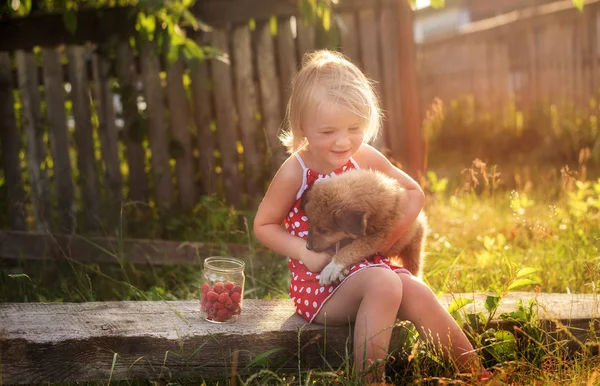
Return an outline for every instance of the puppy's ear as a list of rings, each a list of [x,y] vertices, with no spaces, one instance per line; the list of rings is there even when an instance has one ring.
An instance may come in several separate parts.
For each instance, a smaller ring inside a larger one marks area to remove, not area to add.
[[[336,210],[333,214],[334,222],[345,232],[355,236],[364,236],[366,233],[368,214],[367,212],[359,210]]]

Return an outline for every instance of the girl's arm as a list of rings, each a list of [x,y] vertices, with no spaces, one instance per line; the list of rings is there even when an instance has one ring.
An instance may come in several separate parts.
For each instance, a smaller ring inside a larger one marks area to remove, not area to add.
[[[290,157],[281,167],[273,179],[257,211],[253,226],[255,236],[261,243],[270,249],[282,255],[292,257],[301,261],[313,272],[320,272],[330,260],[330,256],[325,253],[316,253],[306,249],[306,240],[290,234],[282,227],[283,220],[296,200],[296,195],[301,186],[302,180],[302,169],[296,159]]]
[[[369,145],[364,144],[361,149],[364,153],[360,156],[367,162],[361,161],[371,169],[377,170],[389,176],[398,180],[405,188],[408,194],[408,205],[405,212],[405,216],[394,232],[389,235],[387,243],[382,252],[386,251],[408,230],[410,226],[416,219],[423,208],[425,197],[422,189],[416,181],[403,171],[395,166],[382,154],[377,150]]]

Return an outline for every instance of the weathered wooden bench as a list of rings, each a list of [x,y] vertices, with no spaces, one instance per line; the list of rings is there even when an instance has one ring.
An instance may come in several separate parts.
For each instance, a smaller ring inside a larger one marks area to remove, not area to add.
[[[254,372],[268,360],[271,369],[296,372],[300,369],[337,367],[342,363],[351,344],[349,327],[326,327],[306,324],[294,311],[292,302],[287,300],[246,300],[241,319],[232,324],[214,324],[201,320],[198,301],[53,303],[0,303],[0,374],[4,383],[40,383],[96,380],[153,379],[226,378],[234,374],[246,375]],[[599,306],[600,295],[512,293],[502,299],[497,313],[516,311],[516,302],[520,299],[526,302],[536,297],[539,305],[538,318],[550,321],[545,328],[552,332],[568,329],[572,335],[567,337],[591,346],[600,344],[591,340],[600,333]],[[485,294],[457,294],[442,296],[441,300],[447,307],[455,297],[473,298],[475,302],[465,307],[467,312],[484,312]],[[400,347],[403,331],[396,327],[392,339],[392,349]]]

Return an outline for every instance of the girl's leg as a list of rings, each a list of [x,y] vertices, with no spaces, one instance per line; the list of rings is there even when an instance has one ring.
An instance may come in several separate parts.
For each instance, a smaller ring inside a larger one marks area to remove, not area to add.
[[[460,327],[439,301],[429,287],[421,280],[411,275],[404,273],[399,273],[405,295],[398,313],[398,319],[407,320],[413,323],[417,329],[421,338],[433,344],[436,349],[441,351],[446,359],[454,360],[460,370],[479,374],[483,369],[479,358],[466,336]]]
[[[376,267],[370,267],[359,271],[347,279],[324,305],[313,321],[317,323],[335,326],[346,325],[350,322],[354,322],[354,362],[359,373],[368,368],[378,360],[382,360],[378,367],[377,374],[365,380],[371,382],[382,379],[392,331],[392,327],[395,323],[398,309],[402,300],[403,289],[402,282],[394,272],[386,268]]]

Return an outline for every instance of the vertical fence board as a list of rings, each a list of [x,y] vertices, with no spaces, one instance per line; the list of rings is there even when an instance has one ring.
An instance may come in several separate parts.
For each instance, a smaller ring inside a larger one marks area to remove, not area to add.
[[[285,152],[283,147],[278,140],[278,135],[282,121],[282,104],[279,97],[279,83],[276,75],[274,50],[272,38],[268,23],[261,23],[257,25],[256,38],[256,51],[263,121],[267,138],[267,150],[270,167],[270,176],[272,177],[278,169],[285,157]]]
[[[279,20],[278,25],[276,38],[277,42],[278,53],[277,57],[280,71],[280,93],[282,101],[288,101],[290,94],[292,80],[297,70],[297,59],[294,38],[292,32],[290,18]],[[285,103],[282,103],[280,107],[282,116],[285,116]]]
[[[358,25],[355,13],[351,12],[344,12],[340,14],[341,25],[340,30],[341,49],[344,55],[355,64],[360,67],[362,67],[361,54],[360,56],[359,34]]]
[[[250,207],[256,208],[263,196],[262,177],[262,167],[263,161],[258,152],[256,144],[257,140],[263,136],[259,129],[256,118],[257,110],[257,92],[254,80],[254,70],[251,52],[250,30],[248,26],[243,25],[234,29],[232,34],[233,46],[233,55],[235,74],[236,93],[241,136],[244,152],[244,172]]]
[[[11,230],[26,230],[26,209],[25,204],[26,198],[21,173],[19,155],[19,151],[21,147],[19,133],[17,128],[14,107],[12,73],[9,54],[6,52],[0,52],[0,155],[4,172],[5,186],[7,192],[8,206],[8,225]]]
[[[238,164],[239,163],[237,148],[238,135],[234,119],[235,109],[233,102],[232,82],[230,65],[219,61],[213,61],[212,66],[212,74],[215,84],[219,86],[214,89],[217,120],[217,132],[219,140],[219,146],[221,154],[221,160],[224,186],[227,199],[230,204],[238,207],[242,207],[242,191],[243,191]],[[228,44],[228,33],[223,30],[214,30],[211,34],[211,45],[225,53],[229,53]]]
[[[590,37],[590,59],[591,71],[590,75],[591,79],[592,93],[594,97],[597,95],[600,84],[600,74],[598,62],[599,60],[599,49],[598,45],[600,40],[600,7],[594,5],[590,18],[588,33]]]
[[[181,59],[171,65],[167,72],[167,90],[169,106],[169,113],[174,141],[176,145],[176,170],[179,198],[179,202],[182,208],[186,210],[193,208],[196,204],[198,198],[195,181],[194,164],[191,141],[191,135],[195,130],[191,114],[189,101],[183,83],[183,78],[185,66],[183,60]]]
[[[65,91],[63,83],[63,74],[60,54],[57,48],[42,48],[42,54],[43,72],[49,136],[54,167],[54,185],[58,206],[58,221],[60,230],[69,232],[73,230],[76,213],[74,198],[74,189],[71,164],[69,156],[70,142],[66,123],[65,104]]]
[[[379,31],[374,9],[368,8],[359,11],[358,16],[360,27],[360,42],[363,67],[367,76],[375,82],[375,89],[380,100],[385,105],[386,96],[383,92],[380,64],[381,60],[379,46]],[[377,138],[373,143],[374,146],[380,149],[387,146],[386,139],[383,135]],[[387,121],[383,121],[383,133],[389,130],[389,125]]]
[[[75,122],[75,141],[77,149],[77,160],[79,175],[79,182],[81,189],[83,206],[81,210],[84,215],[86,229],[91,230],[99,229],[101,220],[99,207],[100,199],[94,144],[91,121],[89,88],[88,77],[85,60],[86,49],[82,46],[69,46],[67,49],[69,78],[71,85],[71,97],[73,105],[73,114]]]
[[[116,71],[120,88],[120,98],[122,109],[123,128],[122,129],[122,140],[125,147],[125,156],[127,160],[128,170],[128,199],[137,202],[145,202],[148,198],[148,178],[145,171],[144,150],[142,144],[141,125],[141,121],[137,106],[137,98],[136,85],[137,75],[131,49],[128,42],[120,42],[117,48]]]
[[[217,185],[216,162],[213,152],[215,148],[215,141],[214,134],[211,129],[212,113],[212,103],[210,90],[208,65],[206,61],[202,61],[191,68],[191,85],[192,89],[194,118],[198,132],[197,133],[197,144],[199,155],[199,168],[202,186],[202,193],[210,195],[216,194],[217,190]],[[199,36],[196,40],[199,45],[205,45],[205,36]]]
[[[165,210],[171,208],[173,201],[173,193],[172,180],[169,159],[169,147],[164,114],[164,103],[162,86],[160,76],[160,72],[159,59],[156,50],[156,45],[152,42],[145,42],[141,44],[140,51],[142,72],[144,81],[144,93],[147,107],[149,142],[151,153],[151,157],[152,173],[154,177],[154,186],[156,194],[156,203],[158,208]]]
[[[393,5],[388,5],[388,8],[384,8],[380,15],[382,53],[383,82],[382,87],[385,97],[382,105],[385,113],[386,123],[386,131],[383,133],[386,137],[386,143],[391,152],[392,156],[397,160],[402,160],[402,144],[401,117],[400,99],[398,83],[397,50],[396,23]]]
[[[307,53],[313,51],[315,48],[316,41],[315,39],[316,35],[315,31],[315,27],[304,20],[298,17],[296,19],[297,38],[298,54],[299,63],[301,64],[303,56]]]
[[[104,58],[95,53],[92,60],[95,83],[95,93],[96,105],[99,123],[98,130],[98,135],[100,140],[102,157],[105,170],[105,175],[107,191],[107,200],[108,213],[106,217],[108,227],[112,230],[116,230],[119,223],[119,217],[123,200],[123,187],[118,148],[118,137],[111,85],[110,72],[110,63]]]
[[[45,165],[46,151],[43,139],[43,128],[39,90],[39,83],[37,71],[37,67],[33,53],[21,51],[15,53],[18,72],[18,80],[23,111],[23,127],[26,134],[29,178],[36,231],[48,231],[50,218],[50,195],[49,182]]]

